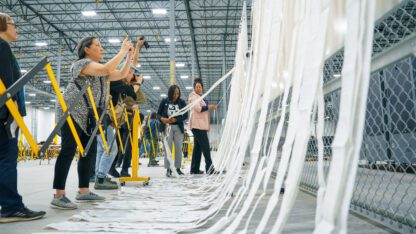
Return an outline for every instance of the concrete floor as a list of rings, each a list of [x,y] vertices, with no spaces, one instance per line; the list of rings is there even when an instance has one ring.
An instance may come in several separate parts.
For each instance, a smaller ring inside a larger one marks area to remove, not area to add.
[[[40,220],[28,222],[4,224],[0,224],[0,233],[9,234],[17,234],[43,232],[55,232],[52,230],[43,229],[47,225],[53,223],[66,221],[72,215],[77,214],[83,210],[93,209],[93,205],[86,203],[79,204],[79,210],[65,211],[52,209],[48,206],[53,196],[52,183],[54,171],[54,163],[52,160],[49,165],[48,162],[42,161],[42,165],[39,165],[39,161],[31,161],[29,162],[21,162],[18,167],[19,173],[19,190],[23,197],[25,204],[30,208],[36,210],[45,210],[47,213],[46,217]],[[315,197],[300,191],[299,193],[296,204],[290,216],[288,223],[285,227],[283,233],[311,233],[314,227]],[[350,214],[349,223],[349,233],[392,233],[391,231]],[[74,162],[67,180],[67,196],[73,201],[77,190],[77,185],[76,162]],[[164,178],[165,170],[161,167],[152,167],[142,166],[139,170],[139,175],[154,178]],[[256,224],[261,217],[257,209],[255,214],[248,227],[248,233],[251,233],[255,230]],[[116,195],[118,191],[99,191],[98,193],[105,196],[110,199]],[[218,219],[214,219],[212,222],[208,222],[205,226],[194,231],[201,231],[214,223]],[[264,208],[267,203],[267,197],[259,203],[259,208]],[[278,208],[272,216],[277,217]],[[189,162],[184,169],[188,172]],[[269,226],[265,231],[270,231],[271,223]],[[126,186],[138,186],[133,183]],[[220,213],[226,213],[224,208]],[[145,160],[142,165],[146,165]]]

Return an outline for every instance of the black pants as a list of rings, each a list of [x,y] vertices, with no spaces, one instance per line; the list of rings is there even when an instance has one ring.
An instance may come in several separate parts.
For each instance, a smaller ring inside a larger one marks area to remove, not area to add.
[[[65,123],[61,129],[62,143],[62,147],[57,159],[55,166],[55,174],[53,184],[53,188],[56,189],[64,190],[65,188],[66,181],[72,161],[75,155],[77,147],[75,140],[70,130],[68,123]],[[97,146],[96,138],[95,136],[93,142],[86,156],[84,157],[80,157],[78,163],[78,168],[79,188],[89,188],[89,179],[90,173],[92,166],[93,160],[96,156]],[[86,147],[90,137],[86,134],[85,134],[75,121],[74,125],[83,146]]]
[[[128,173],[128,170],[131,165],[132,152],[131,141],[129,136],[129,132],[127,126],[127,125],[124,126],[119,129],[125,149],[124,154],[121,153],[121,146],[117,140],[118,150],[119,148],[119,150],[115,160],[113,162],[111,169],[115,169],[115,165],[116,163],[121,164],[122,162],[122,170],[120,170],[124,173]]]
[[[17,137],[9,140],[6,130],[6,128],[1,120],[0,123],[0,199],[1,213],[4,214],[10,213],[20,209],[25,206],[22,202],[22,198],[19,194],[17,188],[17,168],[18,146],[18,142]]]
[[[194,146],[192,156],[191,169],[191,173],[195,173],[199,172],[199,170],[201,159],[202,153],[204,154],[205,162],[205,167],[207,174],[210,170],[214,170],[211,168],[212,164],[209,141],[207,131],[205,130],[196,129],[192,129],[192,132],[194,136]]]

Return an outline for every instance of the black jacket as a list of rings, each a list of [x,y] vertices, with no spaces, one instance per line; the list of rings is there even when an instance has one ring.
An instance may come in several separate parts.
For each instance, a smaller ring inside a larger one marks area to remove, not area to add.
[[[136,94],[133,87],[125,83],[121,80],[116,80],[118,81],[111,81],[110,84],[110,94],[112,97],[113,106],[114,104],[115,106],[118,102],[120,96],[122,100],[123,99],[127,96],[129,96],[133,98],[134,99],[136,99]]]
[[[161,123],[160,118],[165,117],[163,118],[168,118],[168,110],[169,104],[177,104],[179,107],[180,110],[186,106],[186,102],[182,99],[178,99],[175,103],[167,99],[169,98],[164,98],[161,102],[159,106],[157,114],[159,116],[157,117]],[[188,112],[185,113],[185,114],[175,117],[177,121],[171,125],[178,125],[182,133],[184,133],[184,122],[188,117]],[[165,124],[162,124],[162,128],[164,129],[165,128]]]
[[[9,43],[0,38],[0,77],[4,84],[6,89],[13,85],[21,76],[20,66],[19,65],[11,50]],[[22,88],[16,95],[12,97],[12,100],[17,101],[19,111],[22,116],[26,115],[24,91]],[[8,118],[9,112],[5,105],[0,108],[0,120],[5,120]]]

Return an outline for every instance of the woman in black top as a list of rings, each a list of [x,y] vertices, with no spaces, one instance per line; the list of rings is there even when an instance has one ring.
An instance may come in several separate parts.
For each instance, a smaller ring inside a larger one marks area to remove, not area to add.
[[[14,121],[5,105],[0,108],[0,195],[1,217],[1,222],[12,222],[39,219],[45,215],[44,211],[37,212],[30,210],[24,206],[22,199],[17,190],[17,168],[18,146],[17,134],[10,131],[10,124]],[[21,76],[19,64],[13,54],[9,43],[17,40],[17,33],[16,26],[12,18],[8,14],[0,13],[0,77],[6,88],[10,88]],[[22,116],[26,115],[24,92],[22,88],[12,99],[17,106],[19,111]]]
[[[175,113],[186,106],[186,102],[180,98],[181,94],[179,87],[177,85],[173,85],[169,87],[168,93],[168,97],[162,100],[159,106],[158,111],[158,117],[160,122],[164,124],[164,129],[166,124],[170,125],[170,129],[168,139],[168,145],[172,150],[172,144],[174,141],[175,149],[175,166],[176,170],[179,175],[185,174],[180,170],[182,161],[182,145],[184,130],[184,122],[188,117],[188,113],[183,114],[173,118],[169,117]],[[172,172],[171,172],[169,164],[166,153],[165,154],[165,167],[167,170],[166,176],[170,177]]]
[[[80,95],[80,86],[86,85],[87,81],[90,85],[92,90],[94,101],[98,107],[102,108],[105,101],[107,90],[106,80],[119,80],[128,75],[130,63],[130,55],[127,56],[126,66],[120,71],[116,69],[122,60],[128,53],[131,48],[131,42],[126,38],[123,42],[119,53],[106,63],[102,64],[99,63],[103,57],[104,50],[97,37],[84,37],[79,43],[77,48],[78,56],[78,60],[74,62],[71,68],[71,73],[72,77],[66,89],[64,97],[66,102],[70,103],[76,99],[76,103],[71,113],[76,130],[84,147],[85,147],[90,137],[87,130],[89,126],[87,122],[88,116],[88,107],[91,103],[87,103]],[[56,191],[50,205],[54,208],[63,209],[76,209],[77,205],[73,203],[66,197],[65,190],[66,180],[77,146],[70,130],[69,126],[66,122],[61,129],[62,141],[62,148],[58,156],[55,166],[55,171],[53,187]],[[105,198],[93,193],[89,189],[89,175],[92,165],[93,158],[95,160],[97,147],[96,140],[94,140],[93,144],[85,157],[80,157],[78,164],[79,190],[76,196],[76,200],[89,201],[103,200]]]

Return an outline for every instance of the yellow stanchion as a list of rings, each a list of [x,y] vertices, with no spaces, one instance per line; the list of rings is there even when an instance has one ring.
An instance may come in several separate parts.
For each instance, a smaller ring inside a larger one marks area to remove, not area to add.
[[[155,126],[157,134],[157,139],[159,152],[162,156],[163,154],[162,149],[163,148],[159,147],[159,132],[157,124]]]
[[[117,134],[119,142],[121,149],[122,154],[124,154],[124,148],[120,132],[118,127],[118,123],[115,111],[114,110],[114,106],[112,100],[110,100],[110,107],[111,111],[115,124],[117,132]]]
[[[151,141],[150,139],[151,143],[152,149],[155,154],[157,154],[156,149],[154,145],[154,143],[152,131],[150,123],[150,118],[148,118],[148,128],[150,133]],[[149,161],[150,159],[150,153],[149,155]],[[156,155],[155,156],[156,158]]]
[[[26,125],[23,120],[23,118],[19,112],[17,107],[13,101],[10,96],[10,99],[7,100],[5,104],[9,111],[12,116],[21,130],[23,134],[26,138],[28,142],[31,147],[33,152],[37,155],[39,151],[39,149],[33,137],[30,133]],[[7,90],[2,80],[0,78],[0,95],[3,95]]]
[[[149,158],[149,155],[147,151],[147,143],[145,139],[144,138],[143,136],[142,139],[142,143],[144,147],[145,156],[146,154]]]
[[[187,159],[183,160],[186,162],[191,162],[192,160],[192,147],[190,143],[190,137],[188,136],[186,140],[187,142],[187,148],[186,150],[188,151],[188,155]]]
[[[51,81],[52,86],[57,96],[59,102],[61,106],[63,112],[66,112],[67,110],[68,109],[61,93],[50,63],[48,63],[45,67],[46,70],[49,77]],[[70,115],[69,117],[68,115],[67,122],[70,128],[72,134],[78,147],[80,155],[84,155],[84,148],[81,142],[77,132],[76,130],[72,119]]]
[[[139,177],[138,175],[139,163],[139,157],[138,152],[139,154],[138,143],[138,128],[140,120],[139,113],[138,115],[138,110],[134,110],[133,123],[133,129],[132,150],[132,176],[130,177],[120,177],[119,179],[121,183],[121,185],[124,185],[127,181],[131,182],[132,181],[140,181],[144,182],[144,185],[148,185],[148,183],[150,179],[149,177]]]
[[[148,154],[147,150],[146,145],[144,134],[145,134],[142,124],[140,117],[140,114],[139,117],[139,128],[141,133],[142,143],[144,147],[144,150],[146,155]]]
[[[109,150],[108,146],[101,123],[97,123],[99,122],[100,117],[98,114],[95,103],[92,93],[90,86],[89,88],[88,86],[87,91],[91,104],[94,114],[97,124],[99,124],[99,130],[104,146],[105,149],[107,154],[109,154]]]
[[[126,122],[128,130],[130,141],[131,145],[133,144],[132,139],[131,133],[130,128],[131,130],[130,125],[127,111],[125,110],[127,109],[124,109],[125,119],[126,117]]]

